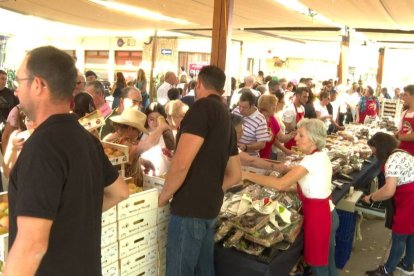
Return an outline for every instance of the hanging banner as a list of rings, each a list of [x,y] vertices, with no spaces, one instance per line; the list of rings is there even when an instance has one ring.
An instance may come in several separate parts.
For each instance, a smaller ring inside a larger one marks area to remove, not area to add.
[[[196,76],[197,76],[202,68],[202,67],[206,66],[210,64],[209,62],[198,62],[194,63],[190,63],[188,67],[189,69],[189,73],[193,73],[195,77]]]

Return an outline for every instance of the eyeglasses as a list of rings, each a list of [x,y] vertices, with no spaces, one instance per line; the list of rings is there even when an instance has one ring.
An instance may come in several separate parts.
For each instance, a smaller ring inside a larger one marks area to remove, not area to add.
[[[0,77],[0,80],[7,80],[7,77]]]
[[[15,77],[17,78],[13,81],[13,85],[17,88],[19,87],[20,83],[20,82],[28,80],[30,80],[30,81],[34,79],[34,77],[21,78]]]

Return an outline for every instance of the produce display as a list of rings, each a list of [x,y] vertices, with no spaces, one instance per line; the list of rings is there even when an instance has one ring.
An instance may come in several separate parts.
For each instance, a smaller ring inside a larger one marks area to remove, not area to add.
[[[279,248],[288,248],[295,240],[301,231],[303,223],[303,217],[299,212],[301,208],[301,202],[295,192],[281,192],[246,181],[241,184],[232,188],[225,194],[215,235],[215,241],[228,248],[234,248],[249,254],[263,257],[266,251]],[[361,170],[363,162],[372,156],[372,152],[366,141],[378,131],[389,132],[396,130],[394,123],[385,118],[380,122],[370,126],[355,124],[347,125],[345,130],[327,136],[326,146],[323,150],[327,153],[332,163],[333,175],[340,173],[345,176]],[[283,161],[286,165],[291,166],[297,165],[304,156],[298,148],[294,148],[294,154],[286,157]],[[268,175],[275,177],[281,177],[279,172],[268,172],[252,168],[243,168],[243,170]]]
[[[137,193],[142,191],[142,187],[139,187],[135,185],[135,182],[134,184],[132,177],[131,179],[125,180],[128,186],[129,191],[129,195]]]
[[[270,188],[265,188],[246,180],[242,185],[233,188],[225,195],[224,200],[218,220],[218,226],[215,235],[215,241],[220,243],[225,247],[231,248],[232,247],[249,254],[259,256],[266,248],[270,248],[275,246],[282,241],[293,243],[300,232],[303,220],[302,216],[298,213],[301,207],[301,203],[296,193],[290,192],[279,192]]]
[[[7,233],[8,233],[9,227],[9,215],[8,202],[0,202],[0,235]]]

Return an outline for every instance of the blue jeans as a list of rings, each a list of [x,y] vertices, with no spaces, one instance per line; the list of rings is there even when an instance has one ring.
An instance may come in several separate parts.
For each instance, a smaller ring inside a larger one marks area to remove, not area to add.
[[[414,235],[408,235],[398,234],[392,231],[392,243],[389,256],[387,261],[385,265],[387,272],[391,273],[393,272],[403,256],[405,250],[405,255],[403,259],[404,264],[409,267],[413,265],[414,259]]]
[[[214,275],[214,235],[216,220],[214,219],[203,219],[171,215],[170,218],[168,232],[167,248],[166,271],[166,276],[189,276],[193,275],[208,276]]]
[[[311,268],[313,275],[318,276],[336,276],[338,275],[335,263],[335,238],[336,232],[339,226],[339,218],[337,213],[335,209],[331,212],[331,232],[330,239],[329,252],[329,256],[328,265],[326,266],[312,266]]]

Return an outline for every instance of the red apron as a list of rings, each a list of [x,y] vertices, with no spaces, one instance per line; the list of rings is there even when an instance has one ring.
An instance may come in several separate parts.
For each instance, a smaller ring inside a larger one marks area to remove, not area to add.
[[[299,113],[295,104],[293,104],[296,112],[296,125],[304,116],[304,112]],[[290,150],[292,147],[292,146],[296,146],[296,142],[294,138],[292,138],[292,139],[285,143],[284,146],[288,149]]]
[[[413,132],[414,122],[414,118],[406,118],[407,110],[404,114],[402,121],[402,127],[400,131],[399,130],[399,134],[409,134]],[[414,141],[401,141],[400,144],[399,148],[404,150],[408,152],[413,155],[414,155]]]
[[[302,211],[304,218],[304,258],[306,263],[312,266],[327,266],[329,259],[329,252],[331,228],[331,213],[329,199],[330,201],[331,196],[324,199],[307,198],[303,194],[299,184],[297,184],[298,195],[302,202]]]
[[[396,191],[394,195],[395,209],[393,220],[392,231],[398,234],[410,235],[414,235],[414,221],[413,217],[414,209],[414,181],[397,187]]]
[[[366,108],[365,112],[360,112],[359,115],[359,123],[364,123],[365,119],[366,116],[370,116],[373,117],[377,116],[377,103],[375,98],[373,97],[371,98],[366,98]]]

